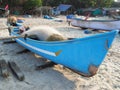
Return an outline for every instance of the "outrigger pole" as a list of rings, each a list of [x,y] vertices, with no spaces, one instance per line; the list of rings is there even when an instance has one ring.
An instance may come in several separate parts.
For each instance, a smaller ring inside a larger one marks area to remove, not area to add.
[[[28,36],[26,35],[20,35],[18,36],[14,36],[4,37],[0,37],[0,40],[4,40],[11,39],[22,38],[26,38]]]

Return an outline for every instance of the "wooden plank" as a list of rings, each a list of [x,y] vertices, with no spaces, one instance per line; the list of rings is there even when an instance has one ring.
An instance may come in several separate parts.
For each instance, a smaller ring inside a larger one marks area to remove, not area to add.
[[[3,44],[7,44],[16,43],[16,41],[12,40],[8,41],[4,41]]]
[[[19,36],[12,36],[4,37],[0,37],[0,40],[4,40],[11,39],[20,38],[24,38],[25,36],[26,35],[21,35]]]
[[[23,81],[24,79],[24,75],[16,63],[12,61],[9,61],[8,63],[10,68],[15,76],[16,76],[18,80]]]
[[[6,61],[4,60],[0,60],[0,62],[1,74],[4,78],[7,78],[9,75],[8,67]]]

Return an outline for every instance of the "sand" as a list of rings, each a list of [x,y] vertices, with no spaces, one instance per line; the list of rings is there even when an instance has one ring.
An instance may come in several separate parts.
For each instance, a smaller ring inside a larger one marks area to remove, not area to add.
[[[40,71],[36,71],[35,68],[36,65],[45,63],[46,62],[31,52],[20,54],[15,54],[18,52],[25,49],[23,47],[16,43],[12,44],[2,44],[3,41],[0,41],[0,60],[5,59],[3,60],[10,61],[15,61],[16,63],[20,68],[24,74],[25,75],[25,79],[24,81],[20,81],[10,72],[10,76],[7,78],[3,78],[0,74],[0,90],[120,90],[120,60],[119,62],[120,54],[120,35],[118,35],[115,39],[112,46],[104,60],[105,61],[101,64],[97,73],[95,76],[89,78],[81,76],[66,68],[61,67],[63,66],[58,65],[54,67],[48,68],[45,69]],[[64,16],[58,16],[64,21],[62,22],[57,22],[52,20],[48,20],[40,18],[25,18],[25,22],[26,24],[31,26],[31,27],[36,25],[48,25],[53,27],[57,29],[63,34],[67,37],[73,37],[71,38],[78,37],[82,37],[90,35],[93,35],[91,34],[84,34],[84,31],[79,28],[73,27],[68,25]],[[5,26],[6,28],[5,21],[6,23],[6,18],[0,18],[0,36],[9,36],[7,29],[3,29]]]

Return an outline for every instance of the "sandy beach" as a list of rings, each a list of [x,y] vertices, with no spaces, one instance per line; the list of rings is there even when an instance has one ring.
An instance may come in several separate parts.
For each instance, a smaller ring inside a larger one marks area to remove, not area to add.
[[[120,90],[120,60],[119,62],[120,54],[120,35],[117,35],[110,50],[109,51],[103,62],[100,66],[98,71],[96,75],[90,78],[84,77],[66,68],[64,68],[60,65],[56,65],[55,67],[48,68],[38,71],[40,70],[35,70],[35,66],[39,64],[40,65],[45,63],[45,61],[41,59],[41,57],[36,56],[34,53],[30,52],[25,53],[21,54],[15,54],[18,52],[24,50],[24,48],[18,44],[17,43],[9,44],[3,44],[3,41],[0,41],[0,60],[5,59],[3,60],[10,61],[15,61],[16,63],[20,68],[25,76],[25,80],[24,81],[20,81],[10,72],[10,76],[7,78],[3,78],[0,74],[0,90]],[[48,25],[55,28],[63,34],[64,36],[72,38],[84,37],[93,34],[84,34],[84,31],[79,28],[70,26],[69,27],[66,21],[65,16],[59,16],[59,18],[63,20],[63,22],[59,22],[54,20],[49,20],[41,18],[36,17],[32,18],[25,18],[25,25],[27,25],[31,27],[33,26],[42,25]],[[9,36],[8,30],[3,28],[8,27],[5,25],[6,19],[7,18],[0,18],[0,37]]]

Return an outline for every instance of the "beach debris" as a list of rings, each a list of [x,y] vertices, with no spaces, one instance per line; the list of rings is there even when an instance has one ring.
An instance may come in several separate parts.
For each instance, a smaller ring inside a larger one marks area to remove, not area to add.
[[[25,77],[24,76],[24,75],[18,66],[14,61],[9,61],[8,63],[10,68],[15,76],[16,76],[18,80],[23,81]]]
[[[6,61],[4,60],[0,60],[0,62],[1,74],[4,78],[7,78],[9,75],[8,67]]]

